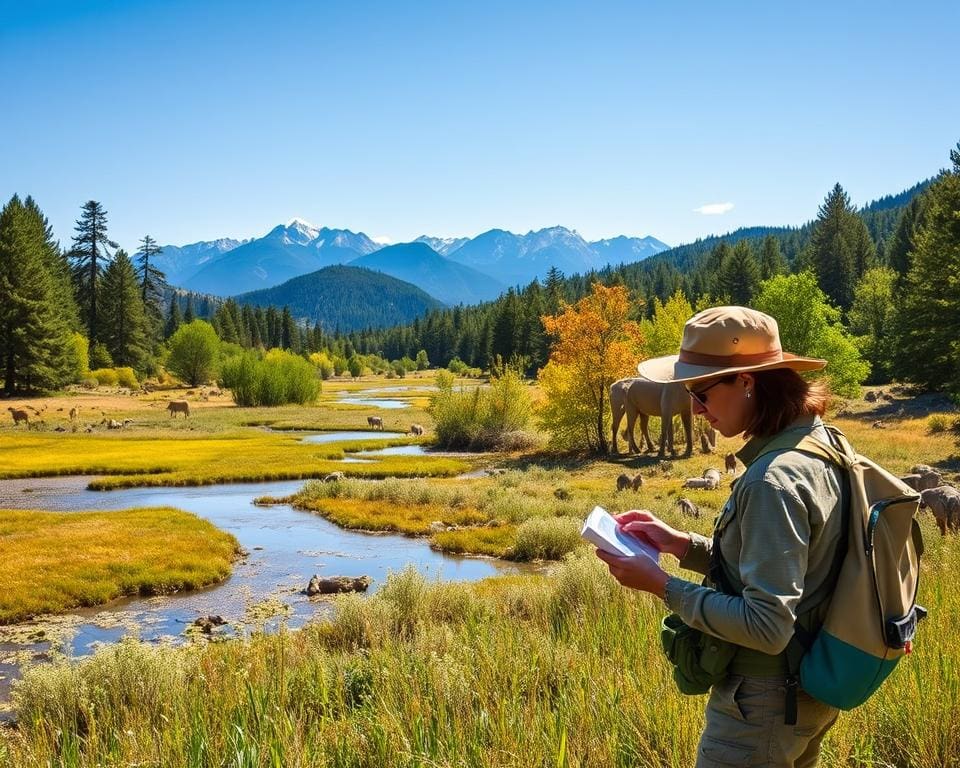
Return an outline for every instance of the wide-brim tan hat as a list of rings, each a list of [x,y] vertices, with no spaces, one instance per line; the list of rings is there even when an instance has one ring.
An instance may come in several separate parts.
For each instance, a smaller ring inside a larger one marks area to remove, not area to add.
[[[736,306],[722,306],[703,310],[688,320],[685,325],[679,354],[645,360],[637,366],[641,377],[657,382],[688,382],[742,372],[754,372],[783,368],[799,371],[821,370],[828,362],[824,360],[799,356],[782,351],[776,319],[753,309]]]

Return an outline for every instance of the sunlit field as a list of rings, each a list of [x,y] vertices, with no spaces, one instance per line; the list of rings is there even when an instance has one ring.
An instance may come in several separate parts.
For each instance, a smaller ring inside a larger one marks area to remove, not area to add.
[[[0,584],[0,625],[47,613],[55,613],[80,606],[95,605],[121,596],[161,594],[208,585],[226,578],[239,547],[234,537],[191,514],[167,507],[104,512],[61,513],[0,509]]]
[[[148,400],[126,399],[133,426],[110,433],[35,432],[6,423],[0,432],[6,476],[107,472],[107,484],[191,484],[245,478],[317,477],[334,470],[347,474],[342,481],[306,484],[290,501],[341,526],[427,536],[437,549],[514,559],[555,561],[545,575],[514,576],[470,584],[432,583],[410,570],[393,575],[374,596],[340,598],[333,618],[316,620],[303,630],[172,649],[127,642],[105,649],[89,660],[35,666],[15,689],[15,724],[0,731],[0,765],[31,766],[592,766],[689,766],[702,723],[703,698],[677,694],[660,650],[658,628],[666,609],[659,601],[617,586],[578,535],[580,522],[596,503],[614,512],[647,507],[675,526],[706,533],[729,491],[730,474],[717,491],[681,489],[683,479],[723,465],[723,455],[740,445],[722,437],[716,453],[661,461],[656,456],[556,457],[537,450],[473,456],[390,457],[375,465],[335,463],[348,446],[301,444],[298,435],[261,428],[366,430],[366,415],[384,415],[388,432],[423,423],[428,444],[433,430],[424,401],[396,412],[334,404],[337,388],[359,390],[410,384],[410,380],[371,380],[326,385],[318,406],[248,409],[203,401],[187,421],[174,422]],[[918,600],[930,610],[912,653],[867,705],[842,716],[826,742],[821,765],[937,768],[960,763],[960,726],[951,714],[960,708],[960,642],[954,629],[960,622],[960,601],[955,586],[960,550],[955,537],[942,538],[926,512],[921,520],[927,546]],[[959,468],[952,412],[903,395],[893,404],[847,403],[829,420],[842,428],[859,451],[899,474],[919,463],[935,465],[953,483]],[[616,477],[621,473],[644,476],[639,491],[616,491]],[[681,495],[700,507],[699,519],[680,515]],[[364,450],[396,441],[362,442]],[[58,397],[46,413],[71,400]]]

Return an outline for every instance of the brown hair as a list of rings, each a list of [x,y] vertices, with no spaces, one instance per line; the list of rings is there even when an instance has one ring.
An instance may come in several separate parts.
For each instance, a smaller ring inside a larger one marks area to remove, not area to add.
[[[829,388],[823,380],[809,381],[792,369],[784,368],[758,372],[754,374],[754,391],[756,399],[756,410],[745,431],[747,437],[769,437],[779,433],[800,416],[823,416],[830,397]]]

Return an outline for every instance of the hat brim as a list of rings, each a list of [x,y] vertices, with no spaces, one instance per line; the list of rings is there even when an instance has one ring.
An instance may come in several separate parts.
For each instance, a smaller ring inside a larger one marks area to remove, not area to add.
[[[757,365],[724,367],[695,365],[679,361],[679,354],[645,360],[638,364],[637,368],[641,377],[659,383],[696,381],[743,372],[752,372],[788,368],[799,372],[823,369],[828,363],[824,360],[797,356],[789,353],[782,353],[782,359]]]

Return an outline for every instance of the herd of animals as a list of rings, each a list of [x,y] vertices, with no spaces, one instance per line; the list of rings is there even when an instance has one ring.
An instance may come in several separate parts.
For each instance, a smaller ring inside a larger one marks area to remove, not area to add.
[[[677,453],[673,425],[674,417],[679,415],[684,432],[686,445],[682,456],[689,457],[693,454],[694,433],[690,399],[683,385],[678,383],[660,383],[637,378],[625,378],[612,384],[609,391],[613,419],[611,446],[614,454],[619,453],[618,438],[622,421],[626,417],[626,434],[629,452],[636,453],[657,451],[660,458]],[[900,480],[921,494],[921,509],[930,509],[941,533],[960,532],[960,490],[945,481],[940,473],[928,465],[916,465]],[[37,407],[26,405],[22,407],[8,407],[15,426],[22,424],[41,428],[47,425],[44,416],[47,406]],[[699,477],[686,478],[682,488],[713,490],[718,489],[721,482],[721,471],[710,467]],[[617,491],[640,491],[644,482],[641,474],[632,475],[619,474],[616,480]],[[708,426],[699,433],[701,453],[712,454],[716,448],[717,431]],[[187,399],[168,400],[166,408],[171,418],[190,416],[190,405]],[[110,429],[121,429],[132,423],[132,419],[115,420],[101,410],[102,419],[98,425]],[[677,501],[683,513],[698,518],[701,512],[695,503],[681,496]],[[652,416],[661,419],[660,443],[655,447],[649,433],[649,420]],[[68,418],[75,432],[80,420],[80,405],[69,407]],[[368,426],[374,430],[384,431],[383,416],[367,416]],[[725,456],[725,472],[736,473],[736,456],[730,453]],[[409,434],[421,437],[425,432],[423,425],[414,423],[409,426]],[[638,419],[641,427],[642,448],[635,443],[635,427]],[[220,390],[201,391],[201,400],[220,395]],[[322,479],[327,482],[345,479],[338,471]],[[876,401],[881,396],[868,392],[867,401]],[[94,424],[86,424],[85,431],[94,431]],[[68,431],[61,423],[54,431]]]
[[[661,383],[635,378],[625,378],[611,385],[609,394],[613,415],[611,446],[614,454],[619,452],[617,439],[621,422],[626,416],[626,435],[631,453],[641,453],[634,439],[635,423],[639,419],[645,452],[657,451],[662,459],[668,451],[675,456],[673,421],[675,416],[680,415],[686,438],[685,458],[693,454],[693,422],[689,397],[682,383]],[[928,465],[916,465],[900,480],[921,494],[921,509],[930,509],[942,534],[960,531],[960,490],[945,481],[940,473]],[[721,475],[718,469],[707,469],[700,478],[687,478],[681,487],[713,490],[719,488]],[[622,474],[616,480],[617,491],[629,490],[638,491],[643,485],[643,476]],[[701,452],[705,454],[712,453],[716,447],[716,430],[709,426],[700,433]],[[650,417],[659,417],[661,421],[661,434],[658,448],[654,446],[647,429]],[[678,503],[683,513],[693,517],[700,517],[700,510],[692,501],[680,496]],[[736,456],[731,453],[725,456],[725,468],[728,473],[736,473]],[[871,392],[864,398],[869,402],[892,399],[889,394]],[[886,423],[879,421],[872,424],[873,428],[884,428]]]

